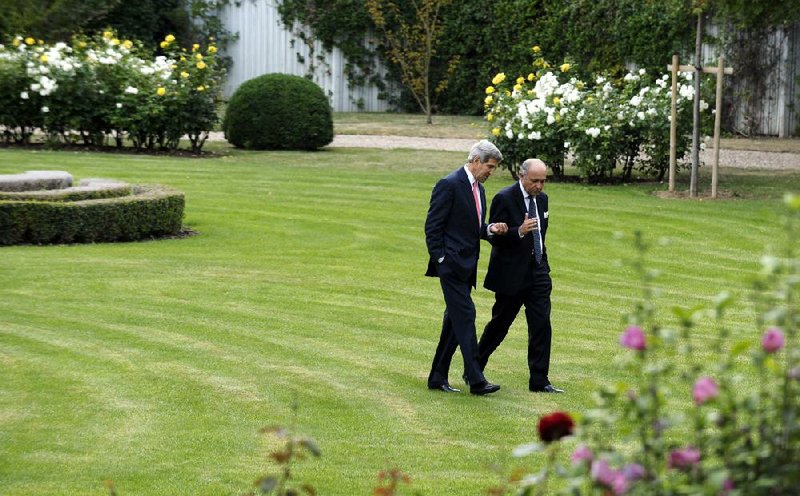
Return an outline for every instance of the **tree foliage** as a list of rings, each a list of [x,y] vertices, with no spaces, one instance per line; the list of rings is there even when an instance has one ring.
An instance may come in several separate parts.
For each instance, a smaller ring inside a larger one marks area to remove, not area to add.
[[[120,37],[141,41],[147,48],[156,49],[166,35],[171,34],[178,38],[187,49],[196,43],[205,44],[212,38],[220,48],[224,48],[227,42],[233,38],[221,23],[218,13],[221,8],[229,4],[231,0],[138,0],[134,2],[125,2],[121,0],[31,0],[23,2],[16,0],[0,0],[0,43],[18,35],[29,36],[52,43],[60,41],[68,42],[73,35],[80,33],[90,34],[112,28]]]
[[[427,124],[431,123],[432,107],[431,92],[441,93],[446,87],[448,78],[458,63],[459,57],[454,54],[446,64],[448,68],[446,73],[432,80],[430,68],[436,53],[442,32],[441,11],[453,0],[412,0],[413,9],[402,9],[398,2],[391,0],[366,0],[367,9],[373,22],[384,35],[390,60],[400,68],[402,82],[412,95],[427,118]],[[439,81],[433,89],[432,85],[433,81]]]

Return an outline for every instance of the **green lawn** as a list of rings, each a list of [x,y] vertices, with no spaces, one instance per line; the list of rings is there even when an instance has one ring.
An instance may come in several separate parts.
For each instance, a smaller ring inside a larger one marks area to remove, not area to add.
[[[747,298],[763,252],[777,252],[783,239],[779,201],[786,190],[800,191],[800,173],[751,173],[723,170],[720,187],[740,195],[733,201],[664,200],[651,194],[663,184],[604,187],[551,183],[548,249],[552,264],[554,343],[551,378],[567,395],[535,395],[527,392],[524,319],[519,320],[489,365],[486,376],[504,389],[486,398],[427,391],[425,379],[438,336],[443,304],[437,280],[423,277],[427,259],[422,228],[432,186],[438,178],[463,162],[465,153],[338,149],[315,152],[235,152],[217,158],[197,159],[0,149],[0,174],[42,169],[67,170],[77,178],[108,177],[135,183],[161,183],[186,192],[186,224],[200,234],[185,239],[113,244],[5,247],[0,249],[0,490],[5,495],[107,495],[102,481],[112,479],[120,495],[235,495],[251,489],[254,479],[275,469],[266,456],[277,444],[258,432],[263,426],[292,424],[319,443],[324,456],[298,464],[294,475],[326,495],[371,495],[379,470],[398,467],[411,476],[414,488],[429,496],[478,494],[498,480],[490,466],[511,463],[511,449],[534,438],[538,416],[556,409],[579,413],[590,407],[596,386],[622,380],[617,339],[640,291],[631,270],[618,262],[631,257],[630,233],[639,228],[653,241],[664,237],[668,244],[653,244],[649,266],[663,271],[658,314],[665,323],[675,325],[669,307],[707,302],[725,288],[741,298],[727,320],[736,336],[758,336]],[[474,294],[480,326],[489,316],[492,294],[480,287]],[[503,171],[486,183],[489,196],[512,180]],[[450,378],[455,386],[461,373],[458,355]],[[479,272],[485,273],[489,245],[485,244]],[[711,335],[709,323],[699,329]]]

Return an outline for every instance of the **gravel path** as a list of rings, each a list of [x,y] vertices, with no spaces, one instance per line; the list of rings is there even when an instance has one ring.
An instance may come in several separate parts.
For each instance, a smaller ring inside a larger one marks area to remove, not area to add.
[[[432,150],[457,151],[467,153],[476,140],[472,139],[449,139],[395,136],[363,135],[336,135],[332,143],[327,146],[336,147],[379,148],[386,149],[403,148],[428,149]],[[753,151],[720,149],[720,167],[727,167],[772,170],[800,170],[800,154],[788,153]],[[701,152],[701,161],[706,165],[710,166],[714,158],[712,148]],[[221,133],[212,133],[209,139],[216,140],[225,140]]]

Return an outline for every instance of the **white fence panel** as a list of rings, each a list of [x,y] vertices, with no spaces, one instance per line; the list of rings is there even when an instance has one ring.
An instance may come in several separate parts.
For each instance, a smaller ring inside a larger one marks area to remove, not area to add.
[[[225,53],[234,60],[223,91],[228,98],[243,82],[266,73],[282,73],[306,76],[310,62],[315,64],[313,79],[328,96],[334,111],[385,111],[389,109],[388,103],[378,98],[379,89],[373,85],[351,88],[344,73],[346,58],[337,47],[331,52],[325,52],[320,43],[315,43],[313,56],[303,41],[295,36],[281,24],[276,2],[268,0],[244,0],[237,5],[233,4],[226,6],[220,14],[221,20],[228,30],[239,35],[238,40],[231,43]],[[320,53],[325,59],[323,64],[313,59]]]
[[[778,47],[777,57],[774,64],[768,69],[763,91],[759,91],[741,84],[730,86],[731,80],[736,81],[736,75],[732,78],[725,76],[725,93],[731,104],[733,126],[736,131],[745,134],[785,137],[796,136],[800,122],[800,109],[796,108],[798,104],[798,89],[800,73],[800,24],[784,29],[779,29],[770,34],[763,55],[768,58],[766,51],[771,47]],[[718,50],[715,46],[703,45],[703,63],[707,66],[717,66]],[[707,35],[718,36],[718,29],[711,24],[706,31]]]

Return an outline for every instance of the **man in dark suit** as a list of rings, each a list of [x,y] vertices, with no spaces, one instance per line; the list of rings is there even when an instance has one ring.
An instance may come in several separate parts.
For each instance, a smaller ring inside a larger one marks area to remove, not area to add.
[[[471,296],[471,289],[476,286],[480,240],[505,234],[507,227],[505,223],[484,224],[486,201],[482,184],[494,171],[502,158],[500,151],[490,142],[483,140],[472,147],[466,164],[438,181],[433,189],[425,225],[426,245],[430,256],[426,276],[439,277],[446,306],[444,313],[441,334],[428,379],[428,388],[448,392],[461,392],[449,385],[448,376],[451,360],[457,346],[461,348],[465,373],[472,394],[483,395],[495,392],[501,387],[486,380],[478,363],[478,347],[475,325],[476,312]]]
[[[543,191],[547,173],[545,163],[537,159],[528,159],[521,164],[519,181],[497,193],[492,202],[490,212],[490,222],[505,222],[508,226],[509,235],[491,238],[492,249],[484,287],[495,292],[495,302],[492,309],[492,317],[485,327],[479,343],[479,362],[481,370],[485,368],[490,356],[503,340],[520,309],[524,304],[528,330],[528,345],[527,356],[529,372],[529,390],[534,392],[563,393],[563,390],[552,385],[548,377],[552,332],[550,319],[552,286],[545,242],[549,219],[548,198]]]

